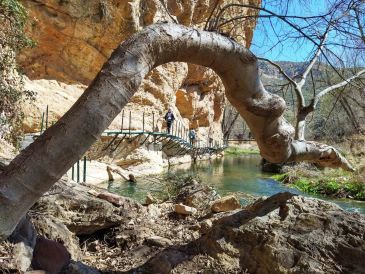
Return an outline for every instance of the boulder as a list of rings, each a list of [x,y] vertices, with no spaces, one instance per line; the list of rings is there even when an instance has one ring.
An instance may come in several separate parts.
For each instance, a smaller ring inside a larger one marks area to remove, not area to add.
[[[18,243],[22,242],[33,249],[36,243],[37,231],[36,231],[34,226],[29,215],[25,215],[19,222],[13,232],[9,237],[9,241],[15,244]]]
[[[47,237],[47,239],[59,242],[63,244],[71,255],[72,259],[76,260],[80,259],[82,254],[81,250],[79,246],[79,240],[74,233],[71,232],[63,223],[59,222],[50,216],[40,214],[32,217],[32,220],[36,228],[37,228],[38,234]]]
[[[232,223],[222,226],[221,230],[205,238],[200,245],[205,247],[209,255],[214,257],[220,254],[230,254],[228,258],[222,258],[222,260],[228,260],[237,266],[231,273],[243,268],[250,273],[365,273],[365,243],[364,239],[365,231],[365,219],[362,214],[345,212],[334,204],[316,199],[294,196],[286,203],[285,218],[279,212],[284,209],[279,208],[266,215],[252,219],[244,225]],[[243,216],[248,216],[258,208],[258,201],[255,205],[249,206],[242,210]],[[232,213],[220,213],[226,216],[231,216],[232,220],[237,216],[237,212]]]
[[[105,200],[116,206],[120,206],[126,203],[126,198],[119,196],[119,195],[107,192],[103,192],[98,194],[97,197],[98,198]]]
[[[161,211],[158,206],[154,204],[150,204],[147,208],[148,213],[148,217],[152,220],[157,220],[161,215],[162,214]]]
[[[219,197],[215,190],[208,186],[204,184],[198,182],[194,179],[190,179],[184,183],[184,184],[179,190],[174,202],[178,204],[180,203],[198,209],[200,214],[205,215],[203,214],[209,213],[209,207],[207,207],[207,204],[218,199]]]
[[[218,213],[219,212],[224,212],[233,210],[241,208],[239,200],[234,196],[232,195],[221,198],[221,199],[214,201],[211,207],[212,212]]]
[[[110,201],[97,198],[87,193],[90,189],[88,187],[73,183],[67,180],[67,178],[62,178],[50,191],[47,195],[43,196],[32,209],[41,211],[45,215],[49,215],[49,218],[56,223],[64,224],[69,230],[77,235],[89,235],[101,230],[118,226],[126,219],[131,219],[138,213],[146,210],[142,205],[135,201],[113,194],[102,196]],[[114,206],[112,203],[118,205],[118,207]]]
[[[158,236],[151,236],[147,238],[146,237],[145,243],[146,241],[147,245],[152,246],[164,247],[173,245],[172,241],[166,238]]]
[[[70,255],[67,250],[62,244],[45,238],[41,236],[38,236],[35,248],[33,254],[32,265],[33,269],[38,270],[44,270],[48,273],[58,273],[65,267],[70,263]]]
[[[76,262],[72,261],[67,267],[62,270],[62,274],[101,274],[101,272],[100,272],[94,268],[88,266],[80,262]]]
[[[153,197],[151,193],[148,193],[146,196],[145,201],[145,205],[149,205],[155,203],[156,201],[154,197]]]
[[[24,271],[22,272],[27,271],[31,264],[33,253],[33,249],[22,242],[20,242],[14,245],[13,254],[13,258],[14,266],[15,266],[17,270]]]
[[[174,208],[176,213],[184,215],[192,215],[196,213],[197,213],[197,209],[193,207],[191,207],[181,204],[175,204]]]

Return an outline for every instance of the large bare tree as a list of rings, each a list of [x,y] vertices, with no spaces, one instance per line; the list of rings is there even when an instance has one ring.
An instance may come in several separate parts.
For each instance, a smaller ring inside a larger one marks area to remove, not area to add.
[[[334,84],[328,86],[316,93],[315,90],[313,96],[309,103],[306,103],[305,96],[304,98],[303,88],[307,80],[308,76],[313,68],[315,63],[317,62],[321,52],[322,44],[321,44],[312,59],[308,64],[304,71],[300,75],[296,75],[296,79],[288,75],[280,65],[267,59],[261,58],[260,59],[268,62],[277,68],[293,88],[295,92],[297,100],[296,124],[295,129],[295,140],[305,140],[305,135],[306,121],[309,115],[313,113],[317,108],[320,101],[323,97],[331,92],[335,91],[340,92],[342,87],[343,87],[360,78],[360,76],[365,75],[365,69],[358,70],[355,74]]]
[[[265,58],[259,58],[274,65],[288,82],[296,96],[296,114],[295,139],[304,141],[306,124],[308,116],[316,110],[324,96],[334,92],[340,92],[342,87],[352,84],[365,74],[363,67],[365,48],[364,29],[365,19],[364,15],[365,3],[361,0],[334,0],[318,3],[327,7],[323,11],[319,12],[312,11],[310,15],[303,15],[305,8],[311,8],[307,1],[293,0],[266,1],[262,6],[258,6],[250,4],[243,4],[238,1],[216,7],[206,27],[221,32],[226,32],[235,37],[234,30],[248,21],[252,23],[257,21],[262,33],[266,33],[266,41],[262,41],[262,47],[270,45],[270,52],[275,51],[280,52],[284,44],[291,42],[293,48],[300,47],[300,44],[311,44],[314,49],[303,71],[296,75],[290,75],[277,63]],[[311,73],[317,64],[333,69],[332,76],[340,76],[340,81],[321,88],[317,93],[314,82],[312,87],[313,96],[306,102],[304,89],[308,89],[308,77],[313,82],[320,81]],[[245,9],[258,10],[259,13],[240,14],[236,12],[232,14],[233,9]],[[344,60],[349,53],[357,55],[356,59]],[[298,10],[293,15],[291,7],[301,6],[302,10]],[[349,75],[349,67],[359,68]],[[357,82],[364,87],[364,82]],[[345,69],[340,72],[341,67]]]
[[[114,52],[85,92],[64,116],[54,125],[47,130],[33,143],[18,155],[5,169],[0,175],[0,237],[5,238],[10,234],[20,219],[41,195],[49,189],[87,150],[99,137],[134,94],[148,72],[159,65],[173,61],[188,62],[212,68],[220,77],[224,85],[227,98],[245,120],[256,138],[262,157],[274,163],[293,161],[308,161],[331,167],[341,167],[347,170],[352,170],[351,164],[333,147],[313,142],[293,140],[294,129],[283,117],[286,102],[280,97],[266,91],[259,77],[257,58],[246,48],[232,40],[216,33],[202,31],[173,24],[157,24],[148,27],[121,44]]]

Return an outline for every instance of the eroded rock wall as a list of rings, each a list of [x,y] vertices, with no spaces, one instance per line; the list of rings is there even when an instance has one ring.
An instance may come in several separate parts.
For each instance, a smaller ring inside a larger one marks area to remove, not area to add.
[[[190,26],[203,27],[214,9],[233,2],[247,4],[260,5],[260,0],[190,0],[186,1],[172,0],[64,0],[29,0],[22,1],[29,12],[30,20],[28,32],[37,43],[36,47],[22,52],[18,57],[18,61],[29,78],[26,82],[27,88],[37,93],[37,100],[26,107],[26,118],[24,126],[27,132],[39,131],[42,113],[48,103],[50,112],[50,124],[64,114],[95,76],[115,48],[126,39],[146,26],[158,22],[171,21]],[[129,126],[125,121],[132,110],[131,128],[142,129],[142,112],[146,115],[145,130],[152,130],[152,111],[155,116],[155,126],[159,130],[164,130],[163,117],[169,106],[173,109],[175,116],[184,127],[197,129],[198,138],[206,142],[210,136],[215,140],[222,140],[221,124],[223,109],[225,105],[224,89],[220,80],[214,72],[203,67],[182,63],[170,63],[159,67],[150,72],[133,98],[124,109],[124,128]],[[251,42],[255,21],[250,21],[237,28],[239,41],[247,45]],[[120,129],[122,125],[122,113],[112,123],[108,129]],[[241,15],[256,12],[242,8],[231,12]]]

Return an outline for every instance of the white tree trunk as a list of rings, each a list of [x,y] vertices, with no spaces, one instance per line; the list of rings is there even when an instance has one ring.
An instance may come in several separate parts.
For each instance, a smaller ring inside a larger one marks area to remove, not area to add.
[[[172,24],[156,24],[145,29],[120,45],[113,53],[94,80],[79,99],[61,119],[14,159],[0,176],[0,238],[8,236],[20,219],[41,195],[49,189],[86,151],[99,137],[135,93],[147,73],[154,68],[162,64],[173,61],[189,62],[212,68],[220,77],[225,86],[227,98],[245,120],[256,138],[262,156],[268,160],[275,163],[288,161],[307,160],[329,166],[351,169],[347,161],[341,157],[334,148],[313,143],[293,141],[294,128],[282,117],[286,102],[280,97],[267,92],[260,81],[256,57],[245,48],[232,40],[215,33],[207,32]]]
[[[299,119],[301,120],[297,120],[296,130],[296,134],[295,139],[298,140],[305,140],[305,134],[306,120],[304,119]]]
[[[313,111],[308,110],[308,108],[304,107],[302,108],[300,108],[297,112],[296,122],[295,133],[295,140],[305,140],[306,121],[307,116]]]

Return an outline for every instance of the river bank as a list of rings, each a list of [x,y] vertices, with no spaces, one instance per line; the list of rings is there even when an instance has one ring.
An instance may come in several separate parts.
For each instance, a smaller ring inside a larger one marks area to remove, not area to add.
[[[341,152],[351,163],[355,168],[355,172],[349,172],[338,169],[321,168],[314,165],[302,163],[283,167],[280,174],[272,176],[272,178],[286,184],[294,187],[306,193],[314,195],[321,195],[330,198],[346,198],[365,202],[365,135],[356,135],[346,138],[341,141],[335,142],[333,145],[338,148]],[[323,142],[330,143],[330,140],[323,140]]]
[[[344,210],[359,212],[365,214],[365,202],[357,201],[352,199],[331,197],[310,193],[306,193],[293,186],[279,182],[271,178],[272,173],[263,172],[261,166],[261,157],[258,155],[250,155],[232,156],[226,155],[221,159],[215,159],[208,161],[201,161],[194,164],[190,163],[177,166],[173,166],[162,174],[145,177],[140,177],[137,184],[131,184],[127,183],[123,180],[118,180],[112,183],[105,182],[100,186],[114,193],[136,199],[142,203],[145,197],[149,192],[157,196],[161,193],[166,193],[169,187],[165,182],[168,180],[172,180],[176,181],[179,177],[190,176],[200,178],[202,183],[214,188],[221,195],[234,195],[238,198],[243,206],[262,196],[270,196],[279,192],[288,191],[297,194],[327,200],[341,206]]]
[[[222,200],[213,189],[192,179],[187,179],[180,182],[177,192],[166,201],[159,204],[152,203],[143,205],[130,199],[115,195],[110,195],[99,190],[73,183],[64,178],[38,201],[29,214],[36,231],[27,227],[28,236],[38,233],[36,246],[32,247],[27,259],[24,253],[18,253],[20,243],[4,243],[0,249],[3,256],[1,267],[7,271],[12,271],[18,261],[33,262],[34,269],[40,269],[52,272],[58,267],[65,273],[237,273],[243,270],[252,273],[309,273],[313,272],[334,273],[363,273],[365,269],[364,263],[361,259],[365,251],[365,246],[361,236],[365,234],[365,220],[363,215],[344,211],[334,204],[291,194],[277,194],[269,198],[259,198],[249,205],[240,208],[219,213],[212,212],[213,204]],[[179,203],[193,207],[197,210],[185,214],[177,213],[175,205]],[[19,258],[20,255],[23,260],[14,261],[8,258]],[[48,241],[40,240],[46,237]]]
[[[314,167],[308,168],[310,167],[302,168],[297,166],[291,168],[289,171],[282,174],[273,175],[272,178],[283,183],[297,188],[302,191],[310,194],[321,195],[334,198],[347,198],[361,201],[365,201],[365,173],[361,170],[354,173],[347,172],[340,170],[319,170]]]

